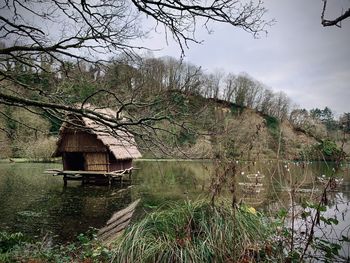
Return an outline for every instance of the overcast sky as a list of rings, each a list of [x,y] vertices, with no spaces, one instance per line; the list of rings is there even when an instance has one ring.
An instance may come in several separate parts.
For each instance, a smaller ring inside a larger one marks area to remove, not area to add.
[[[220,68],[227,73],[237,73],[245,72],[266,85],[276,91],[284,91],[292,100],[296,104],[303,108],[311,109],[317,107],[322,109],[327,106],[337,113],[350,112],[350,19],[343,21],[342,28],[334,27],[324,28],[320,22],[322,7],[322,0],[268,0],[265,4],[269,11],[268,17],[277,19],[275,25],[269,28],[267,36],[263,35],[257,40],[245,32],[227,25],[214,25],[214,34],[208,35],[199,30],[199,38],[204,40],[203,45],[191,45],[189,50],[186,50],[185,60],[203,68],[207,73]],[[152,38],[147,41],[154,48],[162,48],[162,50],[153,54],[156,56],[168,56],[180,57],[179,47],[172,43],[166,45],[163,36],[154,33]],[[329,0],[329,8],[326,14],[326,18],[332,18],[341,13],[342,9],[348,9],[350,5],[350,0]]]

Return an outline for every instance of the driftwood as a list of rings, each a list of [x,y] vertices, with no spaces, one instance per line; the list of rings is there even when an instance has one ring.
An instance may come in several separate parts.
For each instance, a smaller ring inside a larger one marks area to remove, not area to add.
[[[111,218],[107,221],[106,226],[100,229],[97,234],[97,238],[102,242],[106,244],[110,243],[112,241],[123,232],[123,230],[127,227],[130,222],[134,212],[137,206],[140,201],[140,199],[138,199],[127,207],[126,208],[114,213]]]

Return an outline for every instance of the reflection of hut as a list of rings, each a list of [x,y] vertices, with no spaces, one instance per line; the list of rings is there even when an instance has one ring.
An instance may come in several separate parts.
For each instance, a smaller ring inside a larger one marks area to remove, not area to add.
[[[78,117],[74,115],[69,115],[61,127],[59,135],[59,140],[57,144],[57,148],[54,154],[55,157],[62,156],[64,170],[75,171],[85,171],[102,173],[107,172],[105,173],[132,168],[132,159],[142,157],[131,134],[120,130],[115,131],[88,118],[84,117]],[[109,109],[98,109],[97,113],[111,117],[116,115],[114,111]]]

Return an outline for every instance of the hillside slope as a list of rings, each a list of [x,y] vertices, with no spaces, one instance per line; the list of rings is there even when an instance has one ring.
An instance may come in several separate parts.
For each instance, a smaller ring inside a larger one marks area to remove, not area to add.
[[[169,156],[165,156],[158,152],[157,157],[202,158],[211,158],[219,152],[229,152],[231,157],[253,160],[269,159],[278,157],[288,159],[299,159],[302,152],[306,151],[309,147],[318,143],[315,138],[299,130],[295,129],[287,119],[282,122],[273,117],[265,115],[252,109],[238,106],[221,100],[205,99],[199,96],[190,96],[186,95],[186,99],[167,107],[169,107],[177,112],[185,111],[187,114],[175,116],[178,123],[186,123],[187,130],[182,128],[174,131],[177,135],[175,139],[173,137],[164,135],[163,140],[167,145],[170,153]],[[145,156],[152,156],[144,146],[144,152]],[[164,124],[162,128],[167,129],[168,126]]]

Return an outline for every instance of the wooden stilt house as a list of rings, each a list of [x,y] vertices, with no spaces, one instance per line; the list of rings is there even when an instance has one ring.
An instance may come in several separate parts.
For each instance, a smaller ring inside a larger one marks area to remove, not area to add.
[[[123,131],[110,129],[86,117],[78,117],[75,115],[69,115],[61,127],[54,157],[62,156],[63,166],[63,170],[74,171],[83,171],[101,173],[107,173],[131,168],[133,159],[141,157],[133,136],[129,133]],[[98,109],[98,113],[110,116],[115,116],[115,112],[110,109]]]

